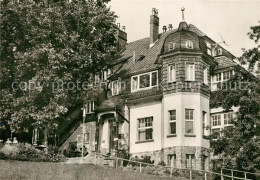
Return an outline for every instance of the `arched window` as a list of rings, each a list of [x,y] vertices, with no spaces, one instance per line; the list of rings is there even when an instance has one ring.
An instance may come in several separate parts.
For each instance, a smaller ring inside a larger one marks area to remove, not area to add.
[[[193,49],[193,42],[189,40],[187,41],[186,42],[186,48],[191,49]]]

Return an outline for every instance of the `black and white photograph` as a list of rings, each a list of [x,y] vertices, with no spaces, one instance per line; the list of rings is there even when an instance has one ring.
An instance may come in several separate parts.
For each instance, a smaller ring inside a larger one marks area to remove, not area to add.
[[[260,180],[260,0],[0,0],[0,180]]]

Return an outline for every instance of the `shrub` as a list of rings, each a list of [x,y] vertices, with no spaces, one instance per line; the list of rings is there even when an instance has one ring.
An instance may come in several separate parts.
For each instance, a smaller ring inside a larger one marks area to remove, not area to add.
[[[17,144],[17,151],[10,154],[5,154],[5,158],[8,159],[22,161],[27,161],[46,162],[61,162],[65,161],[65,159],[64,157],[53,153],[47,154],[44,152],[37,149],[31,145],[29,144]]]
[[[151,160],[151,157],[146,155],[145,156],[141,156],[141,158],[139,158],[136,156],[133,158],[130,159],[133,161],[138,161],[136,162],[129,162],[129,165],[132,165],[134,168],[134,166],[138,166],[141,164],[137,162],[141,162],[149,164],[154,164],[154,162],[155,161]],[[148,166],[144,164],[143,163],[142,167]]]
[[[4,153],[2,152],[0,152],[0,159],[6,159],[6,157]]]
[[[159,162],[158,165],[165,166],[166,166],[165,162],[163,160]]]

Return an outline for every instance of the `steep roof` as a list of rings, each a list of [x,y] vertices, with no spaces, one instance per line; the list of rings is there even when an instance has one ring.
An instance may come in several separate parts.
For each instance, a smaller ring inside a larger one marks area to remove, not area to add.
[[[177,31],[177,29],[173,29],[175,30],[165,32],[160,34],[158,39],[151,48],[150,45],[150,41],[149,37],[145,38],[132,42],[128,43],[124,49],[118,54],[116,59],[114,63],[119,63],[119,62],[123,63],[118,70],[117,69],[114,75],[115,77],[117,76],[130,75],[137,73],[145,72],[156,69],[159,65],[155,63],[158,57],[158,56],[161,52],[164,42],[165,39],[168,35]],[[189,31],[191,31],[195,33],[200,37],[207,36],[195,26],[193,24],[189,24]],[[133,59],[133,53],[135,50],[135,62]]]

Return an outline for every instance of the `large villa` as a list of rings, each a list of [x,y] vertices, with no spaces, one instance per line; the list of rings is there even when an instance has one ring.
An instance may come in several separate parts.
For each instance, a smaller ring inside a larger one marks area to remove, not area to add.
[[[150,18],[150,35],[133,42],[127,42],[127,34],[124,27],[118,26],[117,45],[118,54],[112,63],[102,71],[95,74],[89,81],[93,82],[93,86],[100,86],[88,91],[86,95],[83,112],[80,107],[76,110],[81,115],[68,125],[60,139],[60,151],[64,152],[73,143],[80,151],[83,144],[89,152],[97,151],[104,153],[116,154],[120,151],[125,151],[131,155],[140,157],[146,155],[150,156],[157,163],[164,161],[167,165],[180,168],[209,169],[212,156],[208,136],[213,133],[217,136],[221,136],[221,129],[231,126],[231,121],[237,108],[226,111],[221,107],[210,108],[211,92],[221,90],[223,84],[235,73],[235,67],[240,66],[234,61],[236,57],[201,31],[196,26],[185,21],[180,22],[178,27],[163,26],[163,32],[159,34],[159,18],[157,9],[153,9]],[[39,139],[39,129],[34,129],[33,141],[34,145]],[[82,135],[83,127],[82,113],[85,117],[84,128],[84,139]]]

